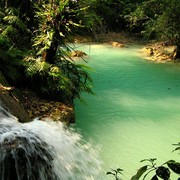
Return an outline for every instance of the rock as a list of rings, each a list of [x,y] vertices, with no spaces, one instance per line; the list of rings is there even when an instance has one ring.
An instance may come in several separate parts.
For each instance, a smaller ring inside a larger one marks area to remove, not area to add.
[[[117,47],[122,48],[126,46],[122,43],[116,42],[111,42],[111,44],[113,47]]]
[[[73,107],[69,107],[61,104],[62,105],[57,106],[57,105],[52,108],[50,113],[48,113],[42,116],[42,120],[46,119],[47,118],[53,119],[55,121],[59,121],[64,122],[68,124],[71,123],[75,123],[75,115]]]
[[[14,92],[8,91],[7,92],[6,88],[3,89],[1,85],[0,92],[0,100],[2,104],[3,107],[13,115],[18,118],[18,121],[24,123],[24,122],[28,122],[31,121],[30,117],[28,115],[23,106],[18,99],[13,93]]]
[[[0,70],[0,101],[3,107],[13,115],[18,118],[19,122],[27,122],[31,121],[30,117],[28,115],[23,106],[20,102],[18,96],[17,98],[17,93],[16,89],[10,86],[9,85],[2,73]]]
[[[25,90],[22,91],[23,97],[23,101],[22,101],[25,108],[26,108],[29,115],[32,119],[37,118],[44,120],[49,118],[55,121],[59,121],[64,122],[67,124],[76,122],[75,121],[75,115],[74,111],[73,104],[69,105],[64,104],[61,102],[53,101],[42,99],[39,98],[35,93]]]
[[[87,55],[85,52],[78,50],[74,50],[76,51],[72,51],[70,55],[72,56],[70,57],[83,57]]]
[[[153,48],[147,47],[144,48],[140,51],[146,56],[151,56],[155,53],[154,52]]]
[[[173,58],[174,46],[169,46],[171,45],[164,43],[166,44],[159,42],[161,43],[157,43],[149,44],[140,51],[145,58],[149,60],[152,60],[158,62],[167,62],[173,60]]]

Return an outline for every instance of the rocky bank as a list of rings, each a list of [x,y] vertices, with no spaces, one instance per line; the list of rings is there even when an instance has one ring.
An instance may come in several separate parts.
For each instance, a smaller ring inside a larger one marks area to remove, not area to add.
[[[145,45],[145,47],[141,50],[140,51],[141,55],[147,59],[147,60],[151,60],[159,63],[168,62],[174,61],[176,59],[174,58],[175,54],[176,46],[171,45],[167,44],[164,42],[155,42],[157,43],[152,43]]]

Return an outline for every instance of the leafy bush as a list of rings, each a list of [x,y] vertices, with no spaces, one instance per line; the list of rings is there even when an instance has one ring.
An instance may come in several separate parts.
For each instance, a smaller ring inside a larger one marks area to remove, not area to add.
[[[85,92],[92,93],[90,83],[87,83],[87,81],[92,82],[90,78],[86,69],[90,69],[87,66],[79,64],[77,64],[74,62],[66,59],[57,61],[56,64],[50,64],[46,62],[41,60],[41,58],[37,59],[33,59],[33,57],[27,57],[27,58],[23,60],[27,62],[25,63],[27,67],[26,72],[27,76],[30,78],[31,84],[35,90],[41,94],[50,98],[66,102],[71,102],[75,98],[80,98],[81,92]]]
[[[0,8],[0,17],[1,15],[0,24],[0,63],[1,61],[0,69],[3,73],[6,78],[10,81],[10,83],[14,84],[21,80],[22,80],[23,76],[22,75],[23,67],[22,62],[22,58],[26,55],[27,51],[25,42],[28,36],[28,31],[26,28],[26,26],[19,16],[19,11],[17,8],[13,7],[9,7],[5,9]]]

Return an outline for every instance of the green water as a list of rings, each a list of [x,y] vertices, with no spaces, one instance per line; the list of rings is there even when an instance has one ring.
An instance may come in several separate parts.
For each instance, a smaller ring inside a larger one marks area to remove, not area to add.
[[[76,120],[75,128],[79,130],[85,140],[91,141],[96,145],[100,146],[101,150],[100,155],[104,163],[103,171],[106,172],[113,168],[120,168],[124,169],[123,176],[123,180],[128,180],[131,176],[135,174],[137,169],[145,164],[140,163],[140,160],[147,158],[158,158],[157,164],[160,164],[170,159],[180,160],[177,152],[171,153],[175,147],[171,145],[180,141],[180,64],[158,64],[139,57],[138,50],[142,47],[138,46],[134,46],[122,49],[114,48],[110,46],[100,45],[82,46],[79,48],[89,55],[87,59],[89,65],[94,71],[90,72],[94,83],[93,91],[95,92],[95,96],[85,94],[83,97],[87,104],[86,106],[77,101],[75,102]],[[103,179],[111,179],[111,178],[105,175]]]

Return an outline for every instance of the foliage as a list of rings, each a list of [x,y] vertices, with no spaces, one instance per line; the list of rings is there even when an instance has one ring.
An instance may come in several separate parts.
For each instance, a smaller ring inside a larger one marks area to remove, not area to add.
[[[96,31],[100,32],[117,31],[122,30],[122,28],[124,28],[123,12],[122,12],[125,5],[125,2],[121,0],[96,0],[91,8],[97,15],[101,21],[101,26],[98,26],[96,30]]]
[[[70,34],[72,34],[72,30],[83,26],[81,23],[80,19],[77,18],[82,11],[86,11],[86,7],[82,7],[75,1],[70,0],[60,1],[57,0],[52,3],[48,3],[38,4],[37,8],[36,17],[39,23],[39,27],[36,31],[34,41],[32,54],[24,59],[25,65],[27,67],[26,71],[26,75],[32,80],[32,86],[42,94],[51,98],[55,98],[67,102],[71,102],[75,98],[80,98],[81,92],[85,92],[92,93],[90,84],[92,83],[91,79],[86,70],[88,66],[84,66],[76,63],[70,58],[69,53],[72,49],[66,44],[66,40],[70,37]]]
[[[170,160],[159,166],[156,166],[155,160],[156,161],[157,159],[155,158],[153,159],[145,159],[140,162],[147,162],[151,163],[140,168],[137,172],[137,174],[132,177],[131,180],[136,180],[143,176],[143,179],[147,179],[145,178],[153,171],[155,171],[155,175],[150,179],[155,180],[159,178],[166,180],[169,180],[171,175],[171,170],[173,173],[180,174],[180,163],[173,160]]]
[[[9,7],[5,9],[0,9],[0,17],[1,15],[0,24],[0,60],[1,64],[0,69],[3,73],[11,82],[15,82],[21,79],[22,77],[21,75],[22,61],[19,60],[26,55],[26,45],[25,41],[27,41],[28,33],[28,29],[27,31],[26,26],[19,16],[19,10],[13,7]]]
[[[137,32],[138,31],[145,35],[148,38],[156,38],[164,40],[168,40],[177,45],[179,45],[180,43],[180,27],[179,23],[180,11],[179,12],[180,5],[179,0],[145,0],[143,1],[137,5],[136,9],[127,15],[126,17],[129,22],[129,26],[132,30]]]
[[[146,159],[139,161],[142,162],[147,162],[150,164],[147,164],[138,169],[137,173],[130,179],[133,180],[138,180],[141,178],[144,180],[148,178],[149,179],[148,175],[152,173],[154,170],[155,174],[151,177],[151,180],[158,180],[159,178],[165,180],[170,180],[171,174],[174,173],[180,175],[180,163],[176,161],[172,160],[170,160],[166,162],[159,166],[156,165],[156,158],[149,158],[151,159]],[[122,175],[121,171],[122,172],[123,170],[119,168],[117,170],[113,170],[109,172],[106,173],[106,175],[113,175],[116,180],[120,180],[120,177],[117,175]],[[176,146],[178,146],[172,151],[179,151],[180,149],[180,143],[176,144],[172,144]]]
[[[52,3],[44,3],[41,5],[37,5],[36,18],[37,18],[39,23],[39,27],[36,31],[36,35],[34,39],[34,42],[33,47],[34,47],[36,51],[36,55],[40,55],[45,59],[43,60],[47,61],[51,63],[54,63],[54,58],[56,54],[58,47],[66,47],[65,40],[67,40],[75,29],[83,26],[80,19],[79,14],[81,14],[81,11],[85,12],[87,7],[81,7],[76,1],[70,0],[65,0],[63,1],[57,0]]]
[[[174,152],[175,151],[179,151],[180,153],[180,142],[176,144],[172,144],[175,146],[178,146],[172,151]]]
[[[123,170],[119,168],[115,169],[117,170],[113,169],[112,170],[112,171],[107,172],[106,175],[113,175],[116,180],[121,180],[119,176],[119,175],[123,174],[121,173]]]
[[[49,64],[48,62],[42,61],[41,62],[41,58],[37,59],[33,59],[33,57],[27,57],[23,60],[27,62],[26,64],[27,66],[26,73],[28,77],[29,75],[31,82],[31,84],[36,91],[50,98],[66,102],[71,102],[75,98],[80,98],[80,94],[81,92],[85,92],[92,93],[90,84],[85,81],[87,81],[92,82],[90,77],[85,69],[90,69],[84,65],[76,64],[73,62],[69,60],[61,60],[56,62],[58,63],[54,64]]]
[[[128,30],[135,32],[140,32],[148,38],[159,38],[170,41],[178,46],[176,55],[180,57],[180,27],[179,23],[180,11],[180,5],[179,0],[138,0],[135,2],[131,0],[47,0],[43,1],[39,0],[16,0],[2,0],[0,3],[0,63],[1,61],[0,69],[9,81],[17,85],[25,81],[31,81],[31,87],[35,87],[44,94],[50,96],[55,96],[61,99],[80,97],[81,92],[86,92],[91,93],[90,86],[92,82],[87,72],[87,67],[75,63],[69,56],[69,52],[71,51],[66,42],[71,40],[72,35],[76,33],[81,33],[86,32],[94,34],[101,32]],[[54,68],[59,71],[51,73]]]
[[[155,28],[155,30],[159,35],[160,33],[160,38],[169,40],[177,45],[179,45],[180,47],[180,23],[179,25],[180,19],[180,13],[179,8],[180,10],[180,4],[178,0],[165,0],[167,1],[163,2],[163,12],[162,14],[158,16]]]
[[[42,1],[30,0],[24,1],[20,0],[16,1],[8,0],[4,0],[0,5],[0,60],[1,62],[0,69],[9,81],[15,85],[22,85],[23,81],[28,86],[29,86],[40,93],[48,97],[63,101],[70,102],[75,98],[80,98],[81,92],[85,92],[92,93],[91,86],[92,81],[87,71],[88,67],[86,66],[75,63],[69,56],[71,50],[65,42],[71,38],[71,36],[76,29],[84,27],[83,21],[85,22],[83,18],[87,13],[88,5],[84,4],[84,1],[80,0],[56,0],[52,1],[50,0]]]

